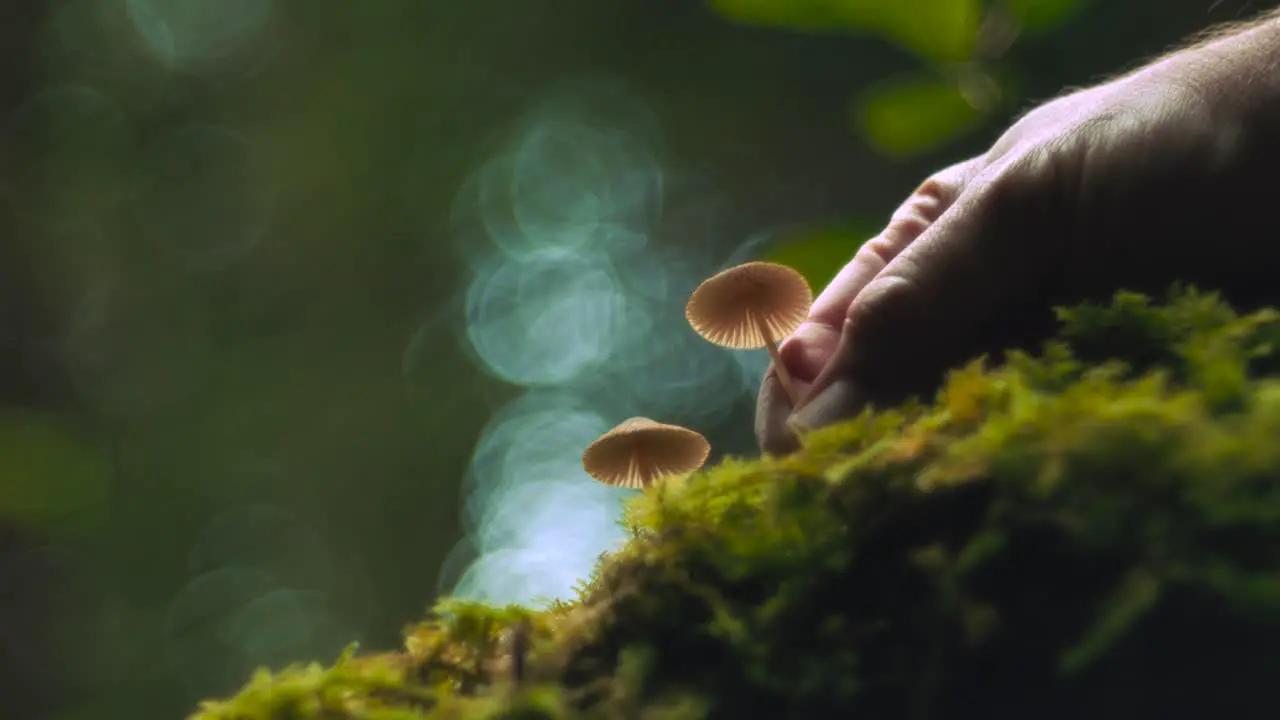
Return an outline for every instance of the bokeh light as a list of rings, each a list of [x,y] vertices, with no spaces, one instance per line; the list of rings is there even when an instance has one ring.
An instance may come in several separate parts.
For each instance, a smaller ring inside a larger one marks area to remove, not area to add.
[[[471,535],[454,549],[441,573],[441,591],[496,602],[533,603],[568,597],[577,583],[589,575],[598,556],[625,539],[619,520],[625,498],[635,493],[593,481],[581,468],[581,453],[594,439],[627,416],[644,415],[697,426],[717,423],[748,393],[754,393],[763,369],[755,353],[734,353],[702,341],[683,319],[686,298],[712,267],[696,238],[687,244],[672,243],[663,224],[663,176],[651,114],[635,98],[597,78],[560,87],[522,122],[501,155],[485,160],[463,185],[452,210],[457,247],[474,270],[465,299],[465,339],[479,367],[503,381],[530,389],[493,416],[476,444],[466,485],[465,514]],[[419,331],[406,354],[419,354],[424,333]]]
[[[517,260],[505,259],[496,262],[490,271],[477,274],[470,287],[467,300],[467,335],[474,349],[491,372],[512,383],[529,385],[563,383],[603,363],[610,355],[622,322],[626,301],[617,278],[606,259],[559,250],[549,250]]]
[[[581,450],[611,425],[583,396],[562,390],[533,390],[522,395],[495,414],[477,443],[466,487],[466,519],[474,530],[467,547],[480,558],[460,575],[454,590],[457,594],[500,602],[527,602],[561,597],[603,551],[623,538],[617,521],[623,499],[635,492],[601,485],[585,474],[580,465]]]
[[[198,69],[233,56],[252,42],[268,26],[274,7],[272,0],[125,0],[126,11],[143,45],[155,60],[167,67],[186,70]]]
[[[197,535],[188,553],[189,582],[176,594],[169,605],[165,626],[168,667],[194,692],[204,694],[226,692],[238,685],[256,666],[278,667],[306,658],[333,656],[349,643],[359,639],[358,619],[348,616],[339,590],[355,578],[335,567],[318,534],[285,508],[254,503],[215,515]]]

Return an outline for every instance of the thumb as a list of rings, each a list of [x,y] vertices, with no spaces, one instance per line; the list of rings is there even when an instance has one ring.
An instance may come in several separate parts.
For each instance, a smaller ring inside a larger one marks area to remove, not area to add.
[[[938,219],[869,281],[848,306],[838,343],[830,362],[815,379],[807,402],[792,415],[792,423],[811,430],[857,414],[868,404],[894,403],[933,387],[947,369],[1051,322],[1050,283],[1060,242],[1032,227],[1033,219],[1047,218],[1045,183],[1034,180],[1044,175],[993,169],[979,175]]]

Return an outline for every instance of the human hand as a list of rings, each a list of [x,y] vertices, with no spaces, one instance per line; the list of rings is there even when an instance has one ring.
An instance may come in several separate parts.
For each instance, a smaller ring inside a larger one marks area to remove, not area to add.
[[[813,429],[855,414],[869,403],[895,402],[934,387],[945,370],[980,354],[1041,339],[1052,327],[1052,307],[1105,297],[1122,288],[1157,294],[1177,279],[1220,291],[1236,303],[1275,302],[1280,286],[1280,215],[1270,209],[1277,199],[1276,165],[1280,162],[1280,105],[1274,79],[1280,60],[1280,29],[1268,26],[1273,34],[1247,52],[1218,44],[1177,55],[1121,79],[1059,98],[1023,116],[984,154],[948,168],[929,178],[899,207],[883,232],[863,245],[814,303],[809,319],[781,347],[781,356],[805,399],[794,409],[770,370],[757,400],[756,433],[763,450],[783,454],[797,445],[790,424]]]

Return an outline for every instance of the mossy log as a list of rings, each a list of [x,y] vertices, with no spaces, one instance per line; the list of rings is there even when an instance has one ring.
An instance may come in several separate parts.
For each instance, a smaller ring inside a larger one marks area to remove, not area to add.
[[[194,720],[416,720],[428,718],[683,718],[1066,719],[1273,717],[1280,666],[1280,344],[1280,314],[1269,310],[1240,317],[1214,295],[1178,290],[1164,304],[1122,293],[1111,304],[1063,310],[1061,334],[1035,356],[1012,352],[994,368],[979,362],[953,372],[933,403],[911,403],[813,433],[788,457],[734,461],[661,484],[629,504],[626,521],[634,539],[602,560],[575,600],[538,611],[443,601],[429,619],[407,629],[403,652],[342,658],[334,665],[259,672],[236,698],[204,704]]]

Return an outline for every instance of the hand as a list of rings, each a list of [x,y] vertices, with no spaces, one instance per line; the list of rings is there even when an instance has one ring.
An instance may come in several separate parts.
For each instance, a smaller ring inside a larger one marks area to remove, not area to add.
[[[1092,299],[1103,299],[1122,288],[1158,294],[1177,279],[1220,291],[1237,303],[1275,302],[1280,290],[1280,195],[1275,166],[1280,160],[1280,114],[1272,81],[1261,82],[1245,68],[1231,66],[1230,52],[1217,45],[1175,56],[1122,79],[1074,93],[1038,107],[1012,126],[987,153],[943,170],[924,182],[898,209],[882,233],[865,243],[814,303],[809,319],[781,347],[781,358],[795,378],[804,399],[793,409],[771,371],[765,378],[758,401],[756,431],[763,450],[785,454],[797,445],[788,423],[812,429],[855,414],[868,404],[894,402],[935,387],[945,370],[980,354],[1043,339],[1052,328],[1052,307]],[[1268,70],[1280,63],[1280,29],[1267,46]],[[1258,54],[1236,53],[1258,64]]]

